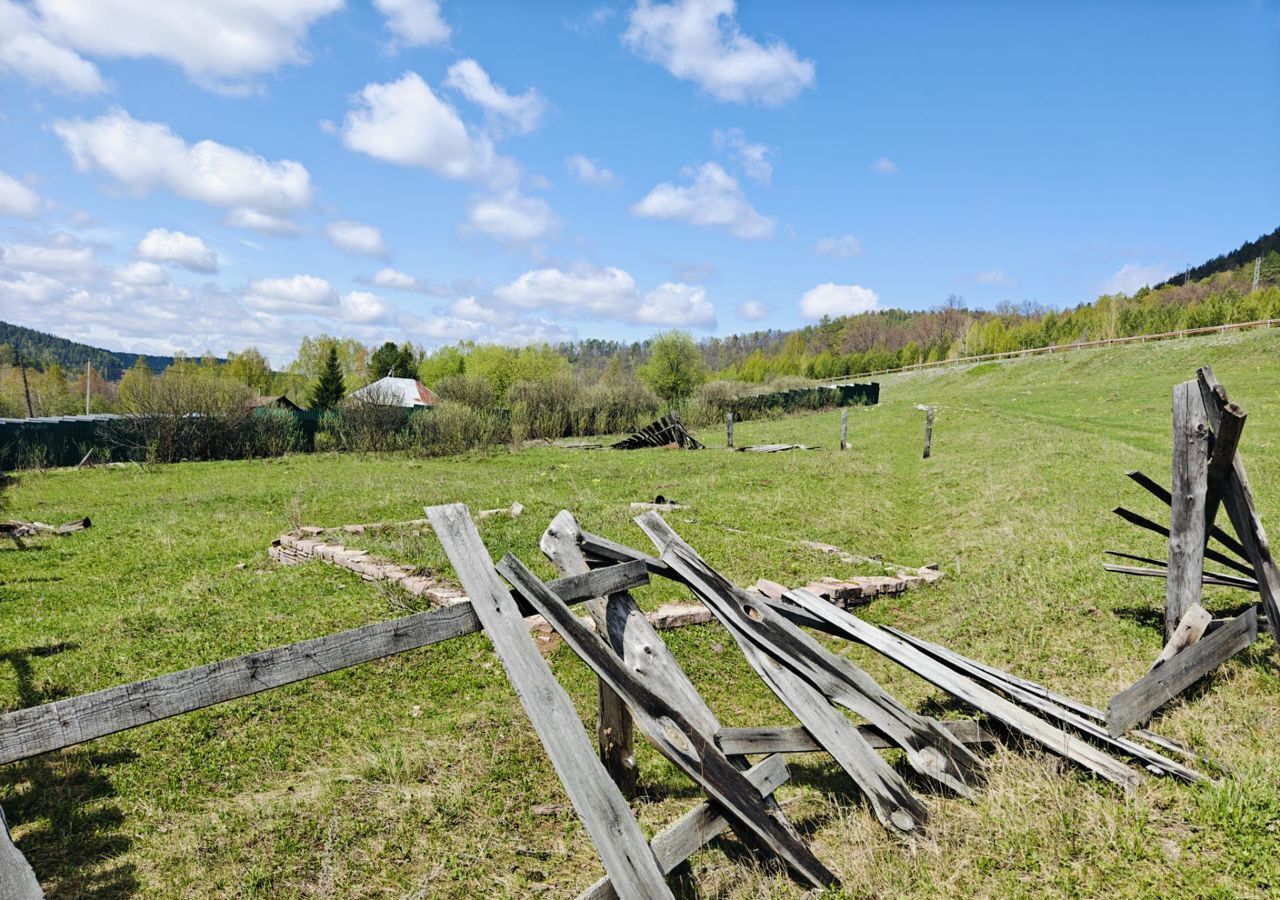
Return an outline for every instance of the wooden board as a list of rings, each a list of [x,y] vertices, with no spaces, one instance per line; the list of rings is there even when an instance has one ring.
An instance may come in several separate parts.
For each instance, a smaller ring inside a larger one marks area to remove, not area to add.
[[[500,580],[466,507],[461,504],[428,507],[425,512],[469,597],[476,617],[484,627],[519,699],[602,860],[605,869],[618,892],[623,898],[673,897],[662,872],[622,794],[602,766],[571,701],[530,638],[511,595]]]
[[[1232,656],[1249,646],[1257,637],[1257,608],[1252,608],[1166,662],[1156,667],[1132,685],[1112,698],[1108,708],[1107,729],[1112,735],[1121,735],[1130,728],[1147,720],[1156,710]]]
[[[822,752],[822,747],[804,727],[770,727],[745,727],[723,728],[715,735],[716,742],[726,754],[799,753]],[[983,728],[979,722],[969,719],[942,720],[938,723],[961,742],[970,745],[987,745],[995,742],[995,736]],[[893,749],[897,746],[873,726],[862,724],[856,728],[873,749]]]
[[[586,627],[518,559],[508,553],[498,565],[503,575],[556,629],[563,639],[611,688],[626,700],[639,727],[661,753],[701,787],[714,802],[737,822],[739,836],[753,841],[785,860],[794,872],[816,888],[835,883],[836,879],[797,836],[771,818],[760,795],[711,740],[680,711],[644,685],[625,666],[600,635]]]
[[[1126,473],[1127,476],[1141,486],[1167,506],[1171,503],[1171,495],[1168,490],[1140,471],[1134,470]],[[1233,537],[1219,526],[1212,524],[1209,530],[1209,534],[1212,539],[1216,540],[1225,548],[1236,554],[1242,560],[1248,561],[1243,546]],[[1206,514],[1206,521],[1209,521]]]
[[[692,809],[678,820],[654,837],[651,846],[664,873],[668,874],[688,859],[692,854],[728,828],[730,824],[710,802],[703,802]],[[763,797],[767,797],[790,777],[782,756],[774,754],[767,757],[755,766],[746,770],[743,775]],[[607,877],[598,881],[579,895],[579,900],[613,900],[617,895]]]
[[[1116,507],[1112,512],[1129,522],[1152,532],[1168,538],[1171,530],[1146,517],[1131,511],[1123,507]],[[1215,550],[1207,548],[1203,552],[1205,558],[1211,559],[1236,571],[1248,577],[1253,578],[1255,573],[1251,567]]]
[[[480,626],[469,603],[463,603],[245,655],[14,712],[0,716],[0,764],[9,763],[178,715],[478,631]],[[647,582],[642,561],[624,569],[617,566],[592,571],[590,575],[557,580],[549,585],[566,602],[577,603],[600,591]]]
[[[1222,504],[1254,570],[1252,574],[1258,582],[1267,625],[1278,645],[1280,645],[1280,575],[1272,558],[1265,531],[1256,508],[1243,463],[1237,451],[1232,460],[1232,468],[1222,488]],[[1211,368],[1206,366],[1197,371],[1204,411],[1212,428],[1220,429],[1224,406],[1227,402],[1226,393],[1218,383]]]
[[[1175,655],[1198,642],[1205,632],[1212,618],[1211,614],[1199,604],[1195,604],[1187,611],[1179,622],[1170,638],[1152,664],[1152,669],[1172,659]]]
[[[29,863],[13,842],[3,810],[0,808],[0,900],[42,900],[45,896]]]
[[[1164,637],[1169,638],[1188,609],[1200,602],[1206,540],[1205,510],[1209,437],[1208,424],[1196,382],[1190,381],[1175,386],[1173,396],[1171,521],[1168,542],[1168,570],[1164,616]]]

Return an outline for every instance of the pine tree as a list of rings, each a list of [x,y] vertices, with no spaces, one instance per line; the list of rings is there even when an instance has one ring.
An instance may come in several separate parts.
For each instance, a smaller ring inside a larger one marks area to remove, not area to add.
[[[318,379],[311,392],[310,407],[314,409],[326,410],[335,407],[345,397],[346,389],[336,347],[331,347],[328,356]]]

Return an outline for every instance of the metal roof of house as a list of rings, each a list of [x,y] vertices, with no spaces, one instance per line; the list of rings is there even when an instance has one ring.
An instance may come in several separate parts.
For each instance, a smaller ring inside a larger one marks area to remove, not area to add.
[[[440,401],[437,396],[416,379],[387,376],[353,392],[350,396],[357,399],[378,400],[404,407],[429,406],[435,405]]]

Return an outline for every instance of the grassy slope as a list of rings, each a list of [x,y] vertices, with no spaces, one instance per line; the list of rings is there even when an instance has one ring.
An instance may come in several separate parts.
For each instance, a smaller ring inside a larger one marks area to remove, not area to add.
[[[481,529],[495,558],[508,550],[535,561],[537,535],[557,509],[571,507],[587,527],[641,546],[627,503],[659,492],[691,504],[671,521],[711,562],[742,583],[763,576],[786,582],[853,571],[787,541],[807,537],[910,564],[938,562],[949,575],[940,585],[870,607],[868,618],[899,625],[1099,705],[1140,674],[1157,651],[1162,583],[1106,576],[1099,568],[1104,547],[1160,554],[1160,544],[1107,513],[1117,503],[1159,512],[1121,473],[1132,467],[1167,480],[1170,386],[1207,361],[1250,416],[1243,447],[1265,522],[1280,520],[1280,335],[1267,332],[1092,352],[887,379],[882,406],[851,412],[852,451],[776,454],[569,451],[547,448],[436,461],[329,456],[25,475],[10,494],[11,515],[53,521],[91,514],[92,531],[0,558],[0,705],[21,707],[388,617],[402,600],[327,566],[276,567],[264,558],[268,541],[291,525],[416,518],[425,504],[463,499],[477,509],[523,502],[521,520],[488,519]],[[572,894],[600,872],[572,811],[531,812],[566,800],[484,639],[474,636],[126,733],[4,770],[0,801],[51,897],[121,896],[248,897]],[[920,789],[933,812],[929,840],[906,846],[877,826],[844,776],[819,756],[793,758],[787,810],[854,896],[1155,896],[1261,896],[1280,888],[1279,680],[1274,645],[1266,638],[1158,719],[1159,730],[1191,742],[1235,771],[1219,787],[1192,789],[1149,778],[1131,800],[1044,755],[1003,750],[992,757],[991,782],[976,805]],[[720,628],[700,626],[669,634],[672,648],[727,725],[789,723]],[[801,895],[784,874],[746,861],[731,840],[695,858],[691,877],[708,895]],[[647,747],[640,748],[643,826],[652,832],[693,803],[697,792]],[[839,413],[737,425],[738,443],[792,440],[834,446]],[[859,647],[843,649],[908,704],[951,715],[945,696]],[[583,666],[562,646],[551,663],[590,722],[594,687]],[[389,542],[406,560],[444,565],[430,538]],[[921,401],[938,405],[933,460],[921,461]],[[642,592],[646,605],[682,596],[669,584]],[[1208,604],[1226,609],[1242,595],[1213,589]]]

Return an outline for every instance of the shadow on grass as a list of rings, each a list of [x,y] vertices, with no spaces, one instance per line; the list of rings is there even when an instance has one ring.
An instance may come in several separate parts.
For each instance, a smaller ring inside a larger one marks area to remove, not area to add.
[[[0,780],[0,803],[6,810],[11,826],[22,833],[17,843],[38,877],[49,900],[113,900],[134,895],[139,887],[133,865],[113,862],[126,852],[130,843],[121,830],[124,815],[112,801],[115,791],[108,773],[109,767],[136,757],[132,751],[96,751],[84,749],[63,753],[47,754],[6,767]],[[0,657],[14,668],[22,707],[37,706],[67,695],[64,687],[35,684],[30,661],[74,649],[75,644],[61,643],[5,652]]]
[[[1121,618],[1128,619],[1143,627],[1162,632],[1164,627],[1164,614],[1163,609],[1159,609],[1149,606],[1127,606],[1125,607],[1117,607],[1112,610],[1115,615]]]

